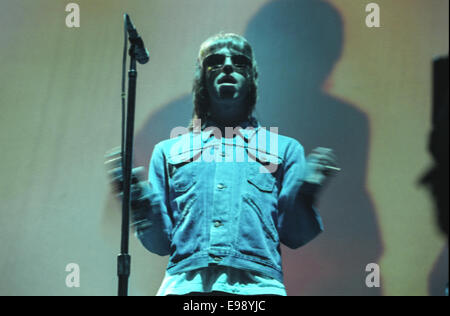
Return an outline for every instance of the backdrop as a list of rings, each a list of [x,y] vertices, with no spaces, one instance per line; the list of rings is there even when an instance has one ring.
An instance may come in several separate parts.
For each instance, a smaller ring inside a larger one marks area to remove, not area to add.
[[[260,90],[256,113],[263,126],[278,126],[280,133],[298,139],[309,153],[315,146],[334,147],[343,171],[325,190],[319,204],[326,231],[307,246],[294,250],[282,247],[286,287],[289,295],[441,295],[448,278],[448,244],[437,228],[430,195],[416,182],[432,162],[426,149],[431,117],[431,63],[433,57],[448,53],[448,0],[375,0],[380,8],[380,28],[366,27],[366,0],[234,0],[222,1],[128,0],[73,0],[80,7],[80,27],[66,27],[66,6],[70,1],[39,0],[0,1],[1,112],[0,117],[1,172],[0,185],[0,295],[115,295],[117,291],[116,256],[120,248],[120,207],[111,194],[104,164],[104,152],[120,144],[121,109],[120,96],[124,12],[129,13],[150,51],[151,63],[139,67],[136,118],[135,166],[147,166],[155,143],[168,137],[173,126],[187,126],[192,110],[191,91],[195,60],[199,46],[207,37],[220,31],[243,34],[253,46],[260,69]],[[160,285],[168,258],[148,253],[132,235],[130,239],[131,266],[130,295],[155,295]],[[379,263],[381,276],[380,288],[367,288],[365,281],[368,263]],[[66,268],[70,262],[80,266],[80,287],[66,287]]]

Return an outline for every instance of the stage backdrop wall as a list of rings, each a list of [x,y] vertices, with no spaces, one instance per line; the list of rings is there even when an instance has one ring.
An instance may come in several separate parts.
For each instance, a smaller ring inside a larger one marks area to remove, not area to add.
[[[0,80],[0,158],[2,175],[0,179],[0,295],[115,295],[117,291],[116,256],[120,248],[120,206],[111,195],[103,162],[105,151],[120,144],[121,105],[120,96],[123,35],[122,14],[128,11],[152,54],[150,63],[139,68],[136,120],[135,164],[147,167],[154,144],[168,137],[171,128],[188,124],[192,108],[190,92],[198,47],[205,38],[220,31],[233,32],[245,35],[254,47],[260,70],[260,91],[256,114],[263,126],[278,126],[281,133],[298,139],[309,153],[316,146],[333,147],[338,155],[342,172],[324,191],[319,205],[326,230],[320,237],[301,249],[282,248],[288,295],[440,295],[448,278],[448,246],[436,228],[432,203],[427,192],[416,183],[431,162],[426,150],[431,110],[431,62],[433,57],[448,53],[448,0],[375,0],[380,8],[381,28],[368,28],[365,23],[367,1],[357,0],[245,0],[214,1],[200,0],[179,1],[171,0],[73,0],[80,6],[80,28],[67,28],[65,7],[70,1],[0,1],[0,57],[2,70]],[[131,261],[130,295],[155,295],[163,277],[168,258],[148,253],[133,236],[130,240]],[[381,288],[367,288],[365,266],[377,262],[381,270]],[[74,262],[80,266],[80,288],[66,287],[66,265]]]

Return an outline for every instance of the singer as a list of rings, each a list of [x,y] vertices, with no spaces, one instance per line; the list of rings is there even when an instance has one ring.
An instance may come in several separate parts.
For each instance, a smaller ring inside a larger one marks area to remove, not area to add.
[[[146,249],[161,256],[170,255],[166,273],[157,295],[286,295],[282,272],[281,243],[293,249],[301,247],[316,237],[323,229],[322,221],[315,207],[318,195],[329,178],[337,173],[336,159],[331,149],[318,147],[306,158],[301,144],[295,139],[262,128],[253,114],[257,102],[258,68],[252,48],[246,39],[237,34],[221,33],[208,38],[200,47],[193,86],[193,115],[187,133],[158,143],[153,150],[147,181],[142,167],[133,169],[132,182],[132,224],[136,235]],[[122,188],[120,154],[111,153],[107,161],[115,191],[120,195]],[[211,155],[216,159],[201,159]],[[245,159],[237,159],[242,153]]]

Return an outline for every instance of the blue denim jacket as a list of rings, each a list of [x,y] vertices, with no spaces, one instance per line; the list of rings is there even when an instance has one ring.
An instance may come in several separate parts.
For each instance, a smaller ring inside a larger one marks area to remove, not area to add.
[[[257,127],[238,128],[235,137],[222,137],[209,127],[160,142],[155,146],[149,168],[149,191],[141,200],[140,205],[147,205],[136,229],[137,236],[147,250],[160,255],[170,255],[167,271],[171,273],[183,272],[213,265],[222,265],[262,273],[283,282],[280,242],[292,249],[305,245],[323,230],[322,221],[313,206],[316,187],[302,180],[306,172],[303,146],[294,139],[280,135],[257,125]]]

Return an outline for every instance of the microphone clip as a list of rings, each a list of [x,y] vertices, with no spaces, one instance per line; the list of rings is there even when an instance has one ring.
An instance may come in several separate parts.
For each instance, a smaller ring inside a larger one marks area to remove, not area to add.
[[[128,52],[130,56],[135,58],[138,63],[142,64],[146,64],[149,60],[149,53],[145,46],[145,45],[142,39],[139,35],[130,18],[128,14],[125,14],[126,22],[126,26],[128,34],[128,38],[131,44]]]

